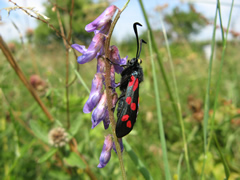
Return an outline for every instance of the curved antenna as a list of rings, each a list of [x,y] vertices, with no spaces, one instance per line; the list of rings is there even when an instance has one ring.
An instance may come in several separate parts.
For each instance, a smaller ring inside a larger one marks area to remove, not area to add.
[[[136,58],[138,59],[140,55],[142,48],[142,43],[148,44],[147,43],[147,42],[142,39],[140,41],[140,48],[139,53]]]
[[[136,22],[133,24],[133,28],[136,36],[137,44],[136,60],[139,56],[139,41],[137,29],[137,25],[142,26],[140,23]]]

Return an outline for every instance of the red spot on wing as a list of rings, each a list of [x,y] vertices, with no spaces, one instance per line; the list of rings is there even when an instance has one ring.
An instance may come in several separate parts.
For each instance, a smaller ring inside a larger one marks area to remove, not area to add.
[[[129,87],[132,86],[135,80],[135,78],[132,74],[130,81],[128,85]]]
[[[134,112],[136,109],[136,103],[132,103],[131,106],[131,108]]]
[[[132,98],[131,97],[127,97],[126,100],[127,104],[130,104],[132,100]]]
[[[126,115],[123,116],[121,120],[122,121],[127,121],[129,117],[130,116],[126,114]]]
[[[137,78],[133,87],[133,91],[135,91],[138,87],[139,83],[138,78]]]
[[[129,122],[128,120],[126,126],[129,128],[133,127],[132,126],[130,119]]]

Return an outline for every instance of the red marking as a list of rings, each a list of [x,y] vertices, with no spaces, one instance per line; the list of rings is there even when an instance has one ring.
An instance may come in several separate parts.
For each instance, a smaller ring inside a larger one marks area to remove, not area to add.
[[[126,115],[123,116],[121,120],[122,121],[127,121],[129,117],[130,116],[126,114]]]
[[[129,122],[128,120],[126,126],[129,128],[133,127],[132,126],[130,119]]]
[[[135,77],[132,75],[128,86],[130,86],[128,87],[132,86],[135,80]]]
[[[138,83],[139,85],[138,80],[138,78],[137,78],[133,88],[133,92],[134,91],[138,88]]]
[[[132,103],[131,106],[131,108],[134,112],[136,109],[136,103]]]
[[[127,104],[131,105],[130,104],[132,100],[131,97],[127,97],[126,100]]]

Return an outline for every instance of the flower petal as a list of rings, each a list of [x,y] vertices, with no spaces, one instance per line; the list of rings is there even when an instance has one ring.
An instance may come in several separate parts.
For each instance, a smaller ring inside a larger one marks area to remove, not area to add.
[[[71,47],[75,49],[81,53],[83,54],[88,50],[84,47],[86,46],[76,44],[72,44]]]
[[[88,99],[84,106],[83,111],[85,113],[90,113],[96,106],[101,98],[102,94],[102,85],[103,87],[102,80],[102,75],[100,73],[96,73],[94,79],[92,81],[92,85],[90,94]]]
[[[123,152],[124,148],[122,141],[122,138],[118,138],[119,146],[120,144],[121,154]],[[113,149],[117,155],[117,153],[115,143],[113,141]]]
[[[111,135],[107,135],[105,138],[104,144],[102,150],[99,160],[99,163],[97,167],[100,168],[102,168],[106,166],[106,165],[109,161],[111,157],[111,152],[113,145],[112,137]]]
[[[96,34],[93,38],[92,41],[89,46],[87,50],[86,49],[84,46],[78,45],[74,45],[74,49],[75,48],[81,52],[83,53],[83,55],[78,57],[77,61],[79,64],[83,64],[92,60],[96,57],[99,50],[103,47],[104,43],[105,35],[100,33]]]
[[[109,6],[109,7],[105,9],[105,11],[92,22],[87,25],[86,24],[85,30],[88,32],[94,32],[92,31],[96,30],[101,27],[107,23],[108,23],[108,21],[112,19],[113,16],[118,8],[114,5],[113,5]]]
[[[125,58],[121,59],[120,56],[118,48],[114,45],[110,47],[110,57],[111,61],[115,63],[114,66],[115,72],[119,74],[120,73],[123,71],[123,67],[121,67],[121,65],[125,65],[127,61],[127,55]]]
[[[108,110],[107,112],[107,104],[106,91],[105,91],[100,100],[96,108],[93,110],[92,115],[92,129],[94,128],[102,121],[106,118]]]

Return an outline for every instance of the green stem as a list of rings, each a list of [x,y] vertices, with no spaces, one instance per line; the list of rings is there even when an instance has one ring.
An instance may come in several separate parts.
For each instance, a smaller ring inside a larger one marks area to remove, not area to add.
[[[221,61],[219,72],[218,74],[219,74],[217,81],[216,90],[216,94],[214,104],[214,109],[213,114],[211,120],[211,132],[209,141],[207,151],[210,149],[210,146],[214,131],[214,124],[215,114],[218,102],[218,96],[220,88],[221,82],[222,71],[224,60],[224,58],[226,50],[227,40],[227,36],[229,31],[231,19],[232,13],[233,8],[234,0],[232,0],[232,4],[229,17],[227,29],[226,34],[226,38],[224,38],[224,34],[222,22],[221,13],[219,13],[221,25],[222,36],[223,44],[223,48],[222,52]]]
[[[163,157],[164,167],[166,179],[169,180],[171,179],[171,177],[168,160],[167,151],[165,136],[163,123],[162,116],[160,100],[159,92],[158,87],[157,81],[157,77],[155,69],[155,65],[153,60],[152,45],[150,35],[150,33],[148,33],[149,45],[150,54],[151,58],[152,70],[154,83],[154,87],[156,100],[157,113],[158,119],[159,129],[160,137],[161,147],[162,145]]]
[[[176,100],[178,111],[178,118],[181,128],[182,133],[183,143],[185,158],[187,166],[189,179],[191,179],[191,173],[189,160],[188,151],[187,143],[186,139],[185,130],[182,113],[180,100],[178,91],[178,87],[176,79],[175,71],[173,63],[170,49],[166,32],[164,24],[162,18],[160,18],[161,25],[163,30],[163,33],[166,44],[168,54],[170,62],[171,69],[173,80],[175,90],[175,94]]]
[[[203,179],[205,166],[207,156],[207,132],[208,126],[209,108],[210,90],[211,80],[211,76],[212,68],[213,58],[215,47],[215,41],[216,27],[217,17],[218,7],[218,3],[217,5],[215,14],[214,25],[213,33],[212,37],[211,52],[211,54],[209,63],[208,76],[208,80],[207,84],[205,97],[204,110],[203,128],[204,147],[204,157],[202,170],[201,179]]]
[[[114,119],[114,115],[112,110],[112,95],[111,90],[110,88],[106,88],[107,101],[108,105],[108,109],[110,122],[113,136],[113,139],[116,146],[116,149],[120,165],[120,167],[122,174],[123,180],[125,180],[127,179],[123,161],[122,157],[121,150],[115,131],[116,124]],[[108,35],[106,38],[104,49],[105,49],[105,56],[106,58],[110,58],[110,52],[109,50],[111,37],[115,26],[120,16],[123,11],[127,6],[130,1],[130,0],[127,1],[127,2],[121,10],[119,10],[114,20],[111,25]],[[105,59],[106,69],[105,82],[107,87],[111,86],[111,82],[110,75],[111,68],[110,63],[106,60]]]
[[[142,0],[139,0],[140,5],[144,16],[144,18],[148,27],[148,29],[150,33],[151,40],[152,42],[153,50],[156,54],[156,55],[158,62],[163,78],[165,85],[169,94],[169,97],[172,103],[171,102],[174,111],[177,117],[178,117],[178,112],[179,114],[178,110],[175,100],[174,100],[172,92],[170,86],[168,82],[167,76],[163,65],[160,53],[159,53],[157,45],[149,22],[148,19],[145,9],[143,5]]]

